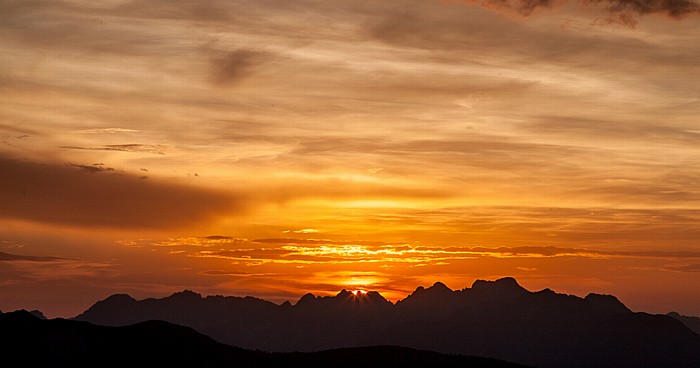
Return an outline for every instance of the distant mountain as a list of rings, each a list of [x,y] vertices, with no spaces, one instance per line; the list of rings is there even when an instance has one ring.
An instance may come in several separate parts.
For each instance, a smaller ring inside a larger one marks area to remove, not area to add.
[[[182,367],[321,367],[394,366],[515,368],[525,368],[524,366],[491,359],[448,355],[399,347],[385,346],[331,350],[315,353],[279,353],[271,354],[258,351],[249,351],[222,344],[189,328],[175,325],[161,321],[150,321],[124,327],[113,327],[99,326],[84,322],[59,319],[43,320],[26,311],[0,314],[0,343],[3,361],[20,366],[81,367],[171,366]]]
[[[311,294],[304,295],[294,306],[287,302],[281,305],[250,297],[203,297],[191,291],[185,291],[166,298],[137,301],[126,295],[114,295],[96,304],[75,319],[110,326],[122,326],[149,320],[162,320],[190,327],[221,342],[249,349],[268,351],[317,351],[339,348],[384,345],[392,345],[445,353],[489,357],[540,367],[700,367],[700,336],[675,319],[668,316],[632,312],[613,296],[592,294],[584,298],[556,293],[548,289],[533,293],[523,288],[511,277],[494,281],[476,281],[471,288],[451,290],[441,283],[425,288],[420,287],[406,298],[393,305],[376,292],[354,294],[345,290],[333,297],[317,297]]]
[[[33,311],[29,311],[29,313],[40,319],[46,319],[46,318],[42,312],[38,310],[31,310]]]
[[[700,318],[696,317],[680,315],[680,313],[672,312],[667,314],[668,316],[673,318],[681,322],[694,332],[700,335]]]

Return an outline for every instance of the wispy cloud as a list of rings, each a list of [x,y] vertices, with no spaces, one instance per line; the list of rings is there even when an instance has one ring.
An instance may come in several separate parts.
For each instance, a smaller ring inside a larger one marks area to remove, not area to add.
[[[102,164],[86,165],[80,165],[74,164],[70,166],[72,166],[83,170],[88,172],[93,173],[108,171],[115,171],[115,169],[110,167],[106,167]]]
[[[666,267],[666,270],[676,272],[700,272],[700,264],[688,264],[690,265],[686,265],[670,266]]]
[[[288,233],[305,234],[318,233],[319,231],[315,229],[302,229],[300,230],[286,230],[282,232],[284,233]]]
[[[119,144],[117,145],[106,145],[99,147],[90,147],[70,146],[66,146],[60,147],[65,149],[82,150],[105,151],[130,152],[144,152],[157,154],[162,155],[166,154],[164,151],[169,148],[167,145],[138,144]]]
[[[80,278],[90,278],[98,274],[111,273],[110,267],[113,266],[109,263],[88,261],[83,260],[58,257],[38,256],[31,256],[12,254],[0,252],[0,285],[15,285],[34,282],[46,282],[54,280],[66,280]]]
[[[79,130],[78,133],[89,134],[105,134],[126,133],[134,133],[139,132],[139,130],[124,128],[98,128],[96,129],[91,129]]]

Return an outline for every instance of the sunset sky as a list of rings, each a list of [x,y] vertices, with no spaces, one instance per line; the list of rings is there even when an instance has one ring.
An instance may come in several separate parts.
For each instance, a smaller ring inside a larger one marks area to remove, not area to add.
[[[439,280],[455,290],[470,286],[476,280],[513,276],[528,290],[546,289],[583,296],[590,292],[613,294],[635,311],[700,315],[700,3],[694,0],[344,0],[103,0],[0,0],[0,310],[39,309],[49,316],[72,317],[111,293],[127,293],[137,298],[161,297],[187,288],[202,293],[295,301],[306,292],[330,296],[344,288],[376,290],[392,301]]]

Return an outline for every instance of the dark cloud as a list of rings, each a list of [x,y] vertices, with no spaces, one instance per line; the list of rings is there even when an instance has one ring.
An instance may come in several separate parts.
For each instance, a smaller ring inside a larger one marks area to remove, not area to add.
[[[212,240],[231,240],[234,238],[230,236],[212,235],[214,236],[209,236],[205,237],[205,239]]]
[[[529,15],[538,8],[551,6],[553,2],[552,0],[467,0],[467,2],[474,3],[483,6],[511,10],[523,15]]]
[[[19,261],[42,262],[47,262],[66,261],[71,259],[55,257],[39,256],[29,256],[13,254],[2,252],[0,252],[0,261]]]
[[[60,164],[42,164],[0,157],[0,204],[0,217],[77,226],[162,228],[181,225],[206,219],[224,212],[236,212],[241,210],[241,198],[233,195],[156,180],[142,180],[137,176],[109,172],[88,166],[90,173],[86,173],[83,167],[78,168]]]
[[[649,14],[656,14],[665,15],[675,19],[680,19],[688,15],[700,13],[700,4],[694,0],[570,0],[570,2],[577,2],[589,5],[606,7],[605,8],[610,20],[622,23],[628,25],[636,25],[636,16],[641,16]],[[526,16],[529,15],[539,8],[551,7],[556,1],[551,0],[462,0],[462,2],[504,10]],[[559,3],[566,3],[566,1],[559,1]]]
[[[584,0],[590,3],[597,4],[601,3],[608,4],[608,10],[612,13],[634,13],[642,15],[649,14],[664,14],[674,18],[681,18],[684,16],[700,12],[700,4],[695,0]]]
[[[233,85],[250,76],[263,60],[266,54],[261,52],[248,50],[236,50],[215,58],[212,61],[212,78],[214,83],[218,85],[225,86]]]

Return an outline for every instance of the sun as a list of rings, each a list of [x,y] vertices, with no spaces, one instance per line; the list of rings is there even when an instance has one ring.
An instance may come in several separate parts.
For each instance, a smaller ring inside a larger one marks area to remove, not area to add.
[[[365,290],[360,289],[352,291],[352,294],[356,296],[359,294],[359,295],[363,295],[367,294],[367,291]]]

